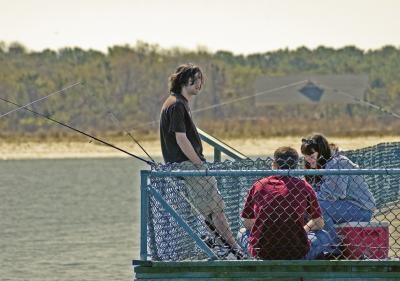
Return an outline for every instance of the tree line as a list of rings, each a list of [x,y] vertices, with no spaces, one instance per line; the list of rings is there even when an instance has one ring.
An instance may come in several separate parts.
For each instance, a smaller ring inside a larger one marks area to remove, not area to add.
[[[194,118],[201,128],[218,136],[239,137],[270,136],[307,134],[316,130],[331,135],[394,134],[400,131],[399,119],[367,106],[358,104],[340,105],[273,105],[257,106],[254,97],[237,102],[228,102],[255,94],[255,80],[261,76],[280,76],[296,74],[367,74],[369,78],[364,100],[392,112],[396,112],[400,106],[400,49],[393,46],[386,46],[377,50],[362,50],[352,46],[337,49],[321,46],[315,49],[303,47],[294,50],[284,49],[269,52],[246,55],[238,55],[228,51],[211,52],[205,49],[187,50],[177,48],[165,49],[143,42],[137,42],[134,46],[127,45],[110,47],[106,53],[78,48],[63,48],[56,51],[48,49],[39,52],[31,51],[19,43],[0,43],[0,96],[23,105],[78,82],[82,83],[35,105],[30,108],[60,121],[97,135],[122,135],[124,130],[137,131],[142,136],[156,136],[160,108],[168,93],[168,77],[180,63],[190,62],[201,65],[206,77],[206,84],[200,97],[194,99],[192,106]],[[4,137],[17,137],[23,135],[61,137],[69,136],[71,132],[22,110],[0,119],[0,134]],[[1,101],[0,114],[12,110],[14,106]],[[222,106],[212,107],[222,103],[228,103]]]

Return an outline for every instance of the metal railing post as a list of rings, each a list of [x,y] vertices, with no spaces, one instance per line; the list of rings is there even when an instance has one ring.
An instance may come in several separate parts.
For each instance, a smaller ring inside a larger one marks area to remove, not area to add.
[[[214,147],[214,162],[221,162],[221,151],[216,147]]]
[[[148,221],[149,201],[149,197],[147,188],[149,177],[149,171],[143,171],[142,169],[141,174],[141,183],[140,187],[141,193],[141,210],[140,217],[141,215],[140,226],[140,259],[143,260],[147,260],[148,253],[147,252],[147,225]]]

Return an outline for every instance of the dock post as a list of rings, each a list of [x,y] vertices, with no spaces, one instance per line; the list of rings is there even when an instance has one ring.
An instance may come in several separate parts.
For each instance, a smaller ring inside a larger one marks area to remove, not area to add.
[[[149,198],[147,188],[149,177],[148,179],[149,171],[146,171],[142,170],[141,173],[141,183],[140,187],[141,193],[141,209],[140,218],[141,216],[140,223],[141,227],[140,232],[140,259],[145,261],[146,260],[148,255],[147,250],[147,231],[148,215],[149,207],[148,202],[149,204]]]

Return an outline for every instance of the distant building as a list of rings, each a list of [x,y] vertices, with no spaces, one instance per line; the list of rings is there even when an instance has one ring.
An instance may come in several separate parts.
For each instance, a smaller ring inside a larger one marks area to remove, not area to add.
[[[256,82],[256,91],[257,95],[255,101],[257,106],[271,105],[282,104],[280,105],[301,104],[327,104],[348,104],[357,103],[357,100],[364,100],[366,91],[368,87],[368,75],[354,75],[350,74],[340,75],[308,75],[302,74],[300,75],[295,75],[276,77],[266,76],[258,78]],[[296,86],[289,86],[294,84]]]

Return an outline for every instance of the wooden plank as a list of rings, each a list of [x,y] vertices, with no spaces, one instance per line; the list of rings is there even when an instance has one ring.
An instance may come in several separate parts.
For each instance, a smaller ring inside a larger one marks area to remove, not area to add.
[[[342,281],[349,280],[366,280],[373,281],[377,280],[400,281],[400,262],[396,261],[381,261],[377,262],[365,261],[211,261],[205,262],[161,262],[145,263],[135,266],[136,280],[217,280],[221,281],[232,280],[306,280],[314,281],[319,280],[338,280]]]
[[[144,263],[136,262],[133,265],[142,265],[149,268],[150,267],[152,271],[163,271],[166,267],[170,270],[180,270],[184,268],[191,268],[191,270],[195,270],[205,268],[209,268],[206,270],[211,270],[214,268],[218,268],[215,270],[232,270],[232,268],[241,268],[242,271],[253,270],[256,268],[263,268],[263,270],[276,271],[282,271],[282,268],[285,268],[285,271],[296,271],[303,270],[318,271],[322,268],[324,271],[328,268],[332,270],[363,271],[400,272],[400,261],[381,261],[377,262],[363,261],[304,261],[300,262],[296,261],[287,261],[279,263],[275,261],[221,261],[201,262],[197,262],[145,262]]]
[[[318,278],[303,278],[303,281],[399,281],[400,279],[399,277],[391,277],[393,278],[387,277],[382,277],[368,278],[370,277],[364,278],[366,277],[360,278],[353,278],[339,277],[337,278],[328,278],[330,279],[322,278],[324,279]]]
[[[302,279],[301,278],[297,278],[277,277],[273,277],[263,276],[265,277],[255,278],[251,278],[251,277],[243,279],[243,277],[235,278],[202,278],[204,277],[198,278],[172,278],[164,279],[162,280],[169,281],[243,281],[241,280],[250,281],[302,281]],[[162,279],[133,279],[140,281],[140,280],[151,281],[159,281]]]
[[[176,278],[223,278],[244,278],[242,279],[251,278],[258,278],[268,276],[276,278],[289,277],[327,278],[361,278],[365,279],[372,278],[400,278],[399,274],[394,272],[390,273],[362,272],[329,272],[325,271],[315,272],[272,272],[274,273],[264,272],[261,271],[257,272],[247,273],[238,271],[228,272],[224,271],[218,272],[195,272],[188,271],[184,272],[173,272],[151,273],[137,273],[136,276],[143,278],[163,278],[167,279]]]

